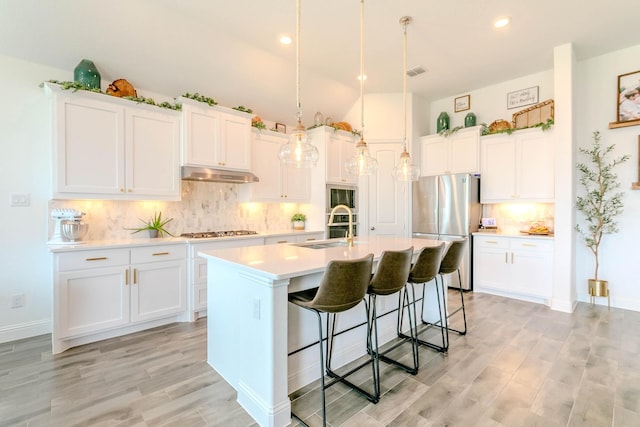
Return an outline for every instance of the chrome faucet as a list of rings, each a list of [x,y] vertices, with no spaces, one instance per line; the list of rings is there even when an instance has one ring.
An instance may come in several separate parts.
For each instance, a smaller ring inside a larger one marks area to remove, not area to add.
[[[334,215],[337,210],[340,209],[346,210],[348,214],[348,231],[346,237],[346,241],[349,247],[353,247],[353,217],[352,210],[346,205],[341,204],[336,206],[331,210],[328,225],[329,226],[333,225]]]

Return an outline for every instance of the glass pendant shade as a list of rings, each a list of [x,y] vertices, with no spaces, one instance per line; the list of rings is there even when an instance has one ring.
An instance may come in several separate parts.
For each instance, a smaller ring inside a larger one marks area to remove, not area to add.
[[[316,147],[308,142],[308,137],[304,127],[299,121],[298,124],[291,135],[289,142],[281,146],[278,154],[281,164],[291,167],[304,168],[316,166],[319,158],[319,153]]]
[[[401,154],[399,163],[395,166],[392,172],[392,176],[398,181],[406,182],[411,181],[415,181],[419,179],[420,175],[420,169],[412,164],[410,154],[405,150]]]
[[[356,144],[356,152],[354,156],[350,158],[346,165],[347,172],[351,175],[360,176],[373,175],[377,169],[377,160],[370,155],[366,142],[362,139]]]

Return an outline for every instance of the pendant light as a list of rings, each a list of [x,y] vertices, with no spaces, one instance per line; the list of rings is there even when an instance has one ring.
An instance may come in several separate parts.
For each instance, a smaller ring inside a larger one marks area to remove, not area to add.
[[[361,117],[361,129],[360,140],[356,145],[356,153],[347,163],[346,167],[349,174],[359,176],[371,175],[377,170],[377,160],[370,156],[369,150],[367,144],[364,140],[364,96],[363,92],[364,80],[364,0],[361,0],[360,17],[360,76],[360,83]]]
[[[403,28],[403,109],[404,131],[403,140],[404,146],[403,151],[400,156],[400,161],[394,168],[392,173],[395,179],[399,181],[415,181],[419,179],[420,169],[412,164],[410,155],[407,149],[407,71],[407,34],[406,30],[408,25],[412,22],[412,18],[408,16],[404,16],[399,21]]]
[[[297,111],[296,116],[297,120],[297,124],[292,133],[289,142],[281,146],[278,154],[281,164],[289,167],[306,168],[312,167],[316,165],[319,157],[318,151],[316,147],[308,142],[308,138],[305,127],[302,123],[302,114],[300,98],[300,0],[297,0],[296,33],[296,83]]]

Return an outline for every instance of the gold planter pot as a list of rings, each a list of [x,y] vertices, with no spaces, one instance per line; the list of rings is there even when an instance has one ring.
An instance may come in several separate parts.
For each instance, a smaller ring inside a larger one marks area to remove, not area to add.
[[[608,301],[608,307],[610,307],[610,295],[608,285],[608,281],[602,280],[588,279],[588,290],[590,297],[591,304],[593,305],[595,301],[595,297],[607,297]]]

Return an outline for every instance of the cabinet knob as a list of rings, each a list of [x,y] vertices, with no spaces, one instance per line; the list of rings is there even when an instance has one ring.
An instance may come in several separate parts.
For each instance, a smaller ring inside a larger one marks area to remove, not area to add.
[[[124,192],[124,188],[120,188],[120,192],[124,193],[122,192]]]
[[[372,231],[376,230],[375,229],[375,226],[371,226],[370,229]]]

